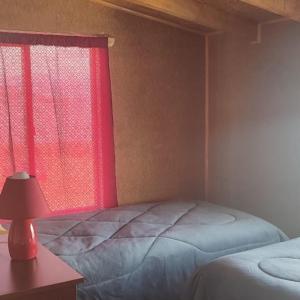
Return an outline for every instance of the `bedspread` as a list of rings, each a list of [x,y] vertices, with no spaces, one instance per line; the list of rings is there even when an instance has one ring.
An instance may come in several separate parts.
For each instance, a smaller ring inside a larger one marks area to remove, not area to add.
[[[46,219],[38,222],[39,239],[47,248],[79,272],[85,277],[85,282],[78,287],[78,298],[82,300],[89,299],[114,300],[118,299],[125,300],[175,300],[179,298],[186,281],[197,268],[221,256],[278,242],[288,238],[278,228],[263,220],[242,212],[202,201],[166,201],[162,202],[129,205],[87,213]]]
[[[300,238],[251,250],[223,257],[214,261],[200,269],[193,277],[187,289],[183,299],[200,300],[300,300]]]

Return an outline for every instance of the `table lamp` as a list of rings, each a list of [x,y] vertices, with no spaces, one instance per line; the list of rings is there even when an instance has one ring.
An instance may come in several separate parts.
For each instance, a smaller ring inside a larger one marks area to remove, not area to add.
[[[12,220],[9,230],[8,239],[8,246],[10,255],[13,260],[27,260],[35,258],[37,254],[37,242],[32,220],[34,218],[45,216],[49,213],[49,209],[45,201],[45,198],[37,180],[34,176],[30,176],[25,172],[18,172],[6,179],[0,197],[0,219],[7,219]]]

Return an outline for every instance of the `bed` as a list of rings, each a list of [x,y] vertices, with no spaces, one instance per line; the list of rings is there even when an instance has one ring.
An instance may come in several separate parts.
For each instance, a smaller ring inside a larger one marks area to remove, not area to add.
[[[264,300],[268,299],[277,300],[300,300],[300,238],[272,245],[265,247],[223,257],[214,261],[200,269],[190,282],[183,299],[200,300]]]
[[[78,299],[125,300],[158,300],[179,299],[186,281],[197,268],[220,256],[279,242],[288,239],[278,228],[263,220],[248,214],[202,201],[165,201],[161,202],[130,205],[87,213],[47,219],[38,222],[39,239],[45,246],[79,272],[85,277],[85,282],[78,287]]]

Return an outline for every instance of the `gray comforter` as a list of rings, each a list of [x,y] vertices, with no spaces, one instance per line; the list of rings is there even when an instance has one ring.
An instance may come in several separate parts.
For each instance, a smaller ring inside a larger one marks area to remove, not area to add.
[[[263,220],[242,212],[199,201],[170,201],[157,203],[151,203],[123,206],[117,208],[63,217],[57,217],[38,222],[39,239],[43,244],[85,277],[85,283],[79,286],[78,293],[78,299],[125,300],[175,300],[179,298],[186,281],[197,268],[220,256],[275,243],[287,238],[279,229]]]
[[[240,253],[221,258],[201,268],[191,281],[186,293],[184,299],[203,300],[300,300],[300,238],[293,240]]]

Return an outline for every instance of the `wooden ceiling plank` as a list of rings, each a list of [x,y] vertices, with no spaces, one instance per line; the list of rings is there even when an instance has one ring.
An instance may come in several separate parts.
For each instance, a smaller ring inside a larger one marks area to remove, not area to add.
[[[218,31],[231,32],[252,38],[256,35],[257,28],[256,23],[227,13],[214,8],[212,6],[192,0],[91,0],[91,1],[114,7],[135,14],[141,15],[177,25],[191,29],[199,29],[202,33],[204,27],[209,31]]]
[[[296,21],[300,21],[300,1],[298,0],[239,0],[240,2],[259,8],[273,13],[285,17],[289,18]]]

